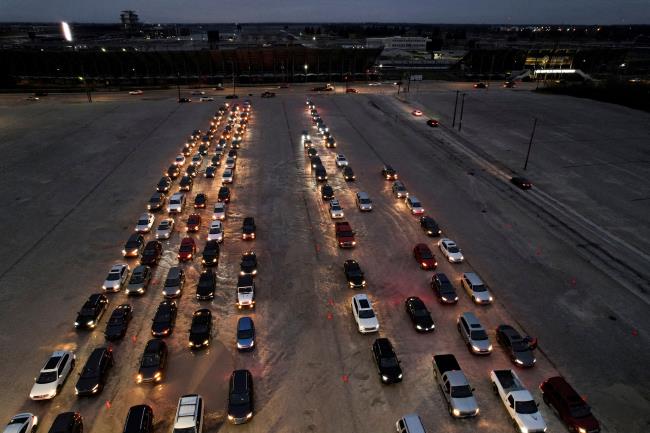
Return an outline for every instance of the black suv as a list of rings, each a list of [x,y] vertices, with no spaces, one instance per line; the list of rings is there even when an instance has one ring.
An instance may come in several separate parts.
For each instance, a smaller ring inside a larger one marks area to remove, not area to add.
[[[157,185],[157,192],[163,193],[167,193],[170,189],[172,184],[172,180],[169,176],[165,176],[160,179],[160,180]]]
[[[397,172],[389,165],[385,165],[382,169],[381,173],[385,180],[395,180],[399,177],[398,176]]]
[[[194,312],[189,333],[189,348],[196,349],[209,346],[211,337],[212,325],[212,315],[210,309],[200,309]]]
[[[106,310],[109,302],[107,297],[103,294],[93,294],[88,299],[77,314],[75,325],[76,328],[88,328],[90,329],[95,328],[101,317]]]
[[[83,433],[83,419],[81,415],[77,412],[65,412],[57,415],[50,428],[48,433]]]
[[[256,229],[255,222],[253,217],[245,217],[243,221],[242,230],[242,239],[246,240],[249,239],[255,239],[256,235]]]
[[[176,165],[170,165],[166,173],[168,178],[172,179],[176,179],[180,174],[180,168]]]
[[[426,234],[433,237],[439,236],[441,234],[441,230],[435,220],[429,216],[424,216],[420,217],[420,226]]]
[[[109,348],[103,347],[94,350],[89,357],[85,364],[75,387],[75,393],[79,396],[90,396],[95,395],[101,392],[106,382],[109,370],[114,364],[112,352]]]
[[[181,178],[181,179],[179,183],[179,189],[182,191],[189,191],[192,189],[193,185],[193,180],[191,176],[186,175]]]
[[[219,243],[217,240],[211,240],[206,242],[205,246],[202,253],[202,264],[207,267],[218,266],[220,250]]]
[[[164,372],[166,367],[168,350],[165,341],[158,339],[152,339],[147,342],[141,359],[138,374],[136,378],[137,383],[149,382],[158,383],[162,381],[164,377]]]
[[[520,367],[533,367],[536,361],[530,342],[525,339],[510,325],[500,325],[496,331],[496,337],[497,341],[504,349],[508,354],[511,360]]]
[[[141,234],[133,233],[126,242],[122,251],[123,257],[137,257],[142,251],[144,247],[144,238]]]
[[[401,382],[402,380],[402,372],[399,361],[393,349],[391,342],[386,338],[377,338],[373,344],[372,349],[374,359],[382,382],[387,384]]]
[[[354,181],[356,178],[354,173],[351,167],[349,166],[347,166],[343,168],[342,173],[344,177],[345,181]]]
[[[415,327],[417,332],[430,332],[434,330],[435,326],[433,320],[429,311],[422,300],[418,297],[408,297],[405,302],[405,307],[408,314]]]
[[[142,265],[147,265],[152,266],[157,265],[162,255],[163,248],[161,242],[156,240],[150,240],[145,246],[142,253],[141,261],[140,261]]]
[[[350,288],[362,288],[366,286],[366,282],[364,276],[364,274],[359,265],[355,260],[345,260],[343,268],[344,268],[344,272]]]
[[[194,203],[194,207],[197,208],[206,209],[207,197],[205,193],[198,193],[195,197]]]
[[[106,340],[111,341],[122,339],[125,335],[130,321],[132,317],[132,307],[128,304],[122,304],[115,308],[107,323],[104,334]]]
[[[321,196],[323,200],[330,200],[334,198],[334,192],[333,188],[328,184],[326,184],[321,187]]]
[[[227,186],[223,186],[219,188],[217,200],[220,202],[230,203],[231,195],[230,190]]]
[[[173,331],[177,313],[177,306],[175,301],[166,300],[160,303],[152,320],[151,332],[154,337],[165,337],[170,335]]]
[[[154,415],[151,407],[143,404],[130,407],[125,423],[123,433],[151,433],[154,431],[153,427]]]
[[[314,170],[314,174],[316,181],[320,182],[327,181],[328,178],[326,170],[321,164],[321,166],[317,166]]]
[[[257,258],[255,252],[249,251],[242,254],[240,266],[240,276],[246,275],[250,275],[255,276],[257,273]]]
[[[156,192],[151,196],[147,205],[147,209],[153,212],[161,210],[164,206],[165,202],[165,195],[161,192]]]
[[[230,380],[227,417],[230,422],[234,424],[242,424],[247,422],[253,417],[254,411],[254,396],[252,374],[247,370],[235,370],[232,374]]]
[[[211,269],[205,269],[201,274],[197,286],[196,292],[196,296],[197,300],[209,300],[214,298],[214,293],[216,289],[216,276],[215,272]]]
[[[431,287],[434,291],[440,303],[447,304],[454,304],[458,302],[458,297],[456,292],[451,282],[448,278],[445,273],[435,273],[432,278],[431,283]]]

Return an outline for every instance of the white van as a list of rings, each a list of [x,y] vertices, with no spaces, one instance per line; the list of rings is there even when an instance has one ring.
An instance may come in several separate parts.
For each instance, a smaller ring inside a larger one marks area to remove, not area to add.
[[[396,431],[399,433],[426,433],[424,427],[420,418],[417,414],[408,414],[400,418],[396,423]]]
[[[202,433],[203,429],[204,408],[202,396],[196,394],[183,395],[179,400],[177,411],[173,428],[173,433]]]
[[[177,213],[181,213],[185,206],[185,194],[179,192],[174,194],[173,194],[168,203],[168,214]]]

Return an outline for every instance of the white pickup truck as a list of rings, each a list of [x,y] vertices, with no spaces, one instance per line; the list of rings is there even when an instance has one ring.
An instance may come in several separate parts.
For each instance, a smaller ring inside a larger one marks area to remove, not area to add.
[[[493,386],[494,392],[499,395],[508,413],[516,426],[521,433],[541,433],[546,432],[547,427],[530,392],[525,388],[520,380],[512,370],[492,370],[490,376]]]

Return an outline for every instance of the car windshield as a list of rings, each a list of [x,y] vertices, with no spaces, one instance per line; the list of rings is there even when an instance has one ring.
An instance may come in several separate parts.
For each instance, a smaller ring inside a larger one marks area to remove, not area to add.
[[[461,386],[458,386],[452,387],[451,392],[451,397],[456,398],[467,398],[472,396],[472,391],[469,385],[465,385]]]
[[[380,366],[384,368],[394,368],[398,366],[399,365],[398,361],[396,357],[393,357],[389,358],[382,358],[380,361]]]
[[[248,404],[250,400],[249,395],[248,393],[233,393],[231,394],[230,395],[230,403],[234,405],[239,405]]]
[[[362,204],[370,204],[371,202],[371,200],[366,198],[363,198],[358,201]]]
[[[36,380],[36,383],[41,384],[45,384],[53,382],[57,380],[57,372],[55,371],[51,371],[49,372],[42,372],[38,377]]]
[[[253,288],[249,286],[247,287],[242,287],[238,288],[238,292],[242,294],[248,294],[253,292]]]
[[[182,244],[179,251],[184,252],[191,252],[192,250],[192,245],[190,244],[184,244],[183,246]]]
[[[340,233],[339,231],[339,236],[342,237],[352,237],[353,235],[354,234],[350,231],[341,231]]]
[[[107,277],[108,282],[109,281],[113,281],[121,279],[120,278],[120,273],[118,272],[110,272]]]
[[[170,226],[170,224],[166,221],[161,223],[160,223],[158,227],[158,230],[167,230]]]
[[[481,284],[479,285],[473,285],[472,288],[474,292],[486,292],[487,290],[485,286]]]
[[[336,205],[332,205],[331,208],[332,210],[337,211],[341,210],[341,207],[339,205],[335,204]]]
[[[83,307],[80,312],[80,315],[85,316],[93,316],[95,313],[95,309],[92,307]]]
[[[170,204],[180,204],[180,199],[173,198],[170,200]]]
[[[252,329],[241,329],[243,330],[239,330],[237,334],[238,338],[243,339],[248,339],[252,338],[253,334]]]
[[[522,340],[514,340],[516,341],[512,341],[512,348],[514,352],[526,352],[530,350],[530,349],[527,343]]]
[[[472,331],[470,335],[472,340],[478,340],[476,341],[482,340],[486,340],[489,338],[484,330],[475,330],[477,331]]]
[[[191,327],[191,333],[206,333],[208,330],[208,326],[204,323],[193,323]]]
[[[169,287],[170,286],[178,286],[180,283],[179,279],[175,278],[167,278],[165,282],[165,286]]]
[[[416,208],[421,207],[421,206],[420,202],[416,201],[412,201],[412,203],[411,201],[412,207]]]
[[[515,411],[520,414],[530,414],[537,413],[538,409],[536,404],[534,400],[530,400],[528,401],[516,402],[515,405]]]
[[[430,315],[429,311],[425,309],[419,309],[414,311],[414,316],[417,317],[422,318],[429,317]]]
[[[374,318],[375,316],[374,311],[371,309],[368,309],[364,310],[360,310],[359,313],[359,317],[363,319],[365,319]]]
[[[452,246],[448,247],[449,254],[450,253],[458,253],[460,252],[458,248],[455,246]]]
[[[157,313],[154,319],[155,324],[156,323],[166,323],[170,321],[171,319],[171,313],[166,311],[165,312],[161,312]]]
[[[160,359],[158,355],[159,354],[145,354],[142,359],[141,366],[144,367],[155,367],[160,365]]]
[[[142,283],[144,280],[144,274],[142,273],[134,273],[131,278],[130,281],[131,285],[132,284]]]
[[[573,418],[583,418],[591,415],[590,407],[586,405],[580,405],[578,406],[571,406],[570,409],[570,413]]]
[[[217,234],[221,233],[221,228],[219,227],[215,227],[211,228],[209,233],[212,234]]]
[[[158,196],[152,196],[150,200],[151,203],[156,203],[160,202],[160,197]]]
[[[427,250],[421,250],[420,253],[422,259],[431,259],[433,258],[431,252]]]

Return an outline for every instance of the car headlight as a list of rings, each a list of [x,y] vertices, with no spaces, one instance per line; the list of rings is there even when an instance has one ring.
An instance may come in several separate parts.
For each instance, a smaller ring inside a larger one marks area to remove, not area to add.
[[[587,430],[584,428],[580,427],[579,429],[578,427],[578,433],[587,433]]]
[[[126,255],[126,251],[124,248],[122,251],[123,256],[124,255]]]
[[[139,385],[142,381],[142,375],[140,374],[138,374],[136,378],[136,381]]]
[[[79,322],[75,321],[74,324],[75,326],[79,326]]]
[[[203,342],[203,345],[207,345],[209,342],[208,338],[207,340],[206,338]]]
[[[528,428],[524,426],[520,426],[521,433],[528,433]]]
[[[181,292],[180,288],[176,290],[175,294],[177,295],[181,293]]]
[[[489,301],[492,302],[493,301],[493,297],[491,296],[489,296]]]
[[[421,330],[424,328],[420,325],[416,325],[416,329]]]
[[[362,283],[363,286],[367,285],[366,284],[366,280],[363,280]]]
[[[490,344],[487,349],[488,351],[492,351],[493,350],[493,346]]]
[[[473,350],[478,352],[479,350],[480,352],[480,348],[474,345],[472,345],[472,348]]]
[[[517,363],[519,365],[523,365],[523,362],[521,360],[517,359],[515,359],[515,363]]]
[[[158,381],[162,378],[162,376],[161,372],[156,372],[154,376],[154,378],[157,382]]]
[[[352,245],[356,245],[356,241],[352,241]]]
[[[246,416],[247,420],[248,419],[252,418],[253,414],[253,412],[249,412]]]
[[[92,320],[91,320],[87,322],[87,326],[92,326],[94,325],[94,321]]]
[[[457,409],[453,409],[453,411],[452,411],[454,416],[460,416],[460,411]]]
[[[99,384],[96,384],[91,390],[92,393],[96,393],[99,389]]]
[[[233,416],[229,414],[228,416],[228,420],[233,421],[234,419],[234,417]]]
[[[141,294],[144,293],[144,288],[138,288],[137,292]]]
[[[398,376],[399,379],[402,379],[403,375],[401,372]]]
[[[389,379],[386,375],[382,375],[381,377],[384,382],[385,380],[385,382],[389,380]]]

